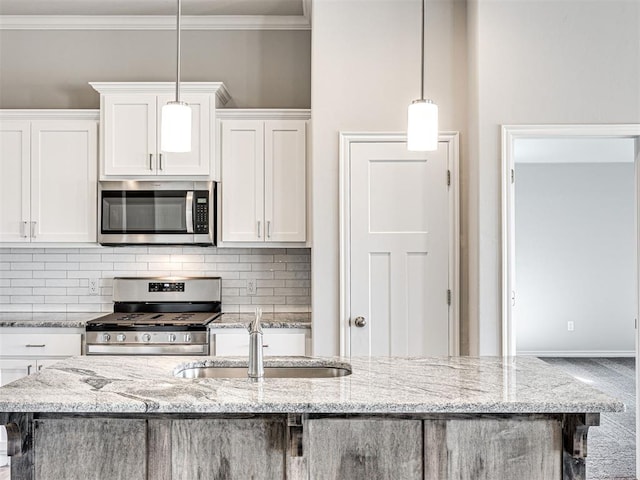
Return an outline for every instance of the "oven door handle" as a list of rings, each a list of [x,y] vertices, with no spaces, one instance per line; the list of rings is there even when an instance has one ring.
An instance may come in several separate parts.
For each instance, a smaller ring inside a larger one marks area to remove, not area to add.
[[[189,190],[186,194],[185,210],[186,226],[186,233],[194,233],[193,222],[193,210],[194,192]]]

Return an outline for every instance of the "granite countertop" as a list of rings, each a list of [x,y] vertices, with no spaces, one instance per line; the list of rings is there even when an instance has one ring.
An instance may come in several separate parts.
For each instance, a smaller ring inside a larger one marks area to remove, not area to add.
[[[311,313],[263,313],[262,318],[262,328],[299,328],[306,329],[311,328]],[[229,329],[234,328],[246,328],[255,317],[254,313],[224,313],[221,318],[213,322],[208,326],[211,328],[225,328]]]
[[[0,328],[9,327],[55,327],[78,328],[84,328],[87,321],[105,315],[105,312],[66,312],[40,312],[36,313],[26,312],[0,312]]]
[[[84,328],[87,321],[105,315],[110,312],[84,312],[75,313],[53,312],[40,312],[36,313],[26,312],[0,312],[0,328],[9,327],[53,327]],[[263,318],[262,328],[311,328],[311,313],[264,313]],[[246,328],[254,317],[252,313],[241,314],[235,313],[224,313],[222,317],[211,324],[210,328],[224,328],[228,329],[237,328]]]
[[[367,413],[371,414],[406,413],[580,413],[624,410],[623,404],[538,359],[530,357],[500,357],[352,358],[266,357],[264,366],[340,365],[351,364],[353,374],[343,377],[319,379],[265,379],[261,382],[252,382],[248,379],[176,378],[172,373],[181,365],[247,366],[246,357],[212,357],[84,356],[69,358],[41,371],[0,388],[0,411],[11,412],[144,413]]]

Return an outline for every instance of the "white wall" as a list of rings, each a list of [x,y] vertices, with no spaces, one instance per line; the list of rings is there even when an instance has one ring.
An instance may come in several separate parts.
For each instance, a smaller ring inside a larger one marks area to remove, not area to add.
[[[516,163],[515,211],[516,215],[516,283],[517,299],[514,311],[518,353],[569,354],[634,354],[635,342],[634,322],[636,306],[635,278],[634,163]],[[567,331],[567,321],[574,321],[575,331]]]
[[[91,81],[175,81],[175,31],[106,31],[100,30],[76,31],[0,30],[0,108],[99,108],[99,95],[87,83]],[[182,32],[182,65],[181,80],[186,81],[223,81],[233,98],[228,107],[251,108],[310,108],[310,47],[311,35],[309,31],[187,31]]]
[[[312,207],[313,211],[312,296],[314,354],[338,354],[339,282],[338,145],[340,131],[405,131],[407,107],[412,100],[419,97],[420,61],[420,0],[316,0],[313,5],[312,46]],[[427,13],[426,57],[427,61],[426,95],[440,105],[441,130],[464,131],[466,114],[466,69],[465,2],[447,0],[429,3]]]
[[[470,352],[489,355],[500,353],[501,331],[500,238],[500,124],[538,124],[640,123],[640,2],[620,0],[578,2],[571,0],[538,1],[520,0],[474,0],[468,4],[469,20],[470,91],[469,118],[469,244]]]

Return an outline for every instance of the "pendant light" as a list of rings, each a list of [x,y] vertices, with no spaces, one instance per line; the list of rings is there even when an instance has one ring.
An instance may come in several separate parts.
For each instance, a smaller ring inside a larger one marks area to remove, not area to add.
[[[181,0],[177,0],[177,63],[176,86],[176,97],[175,101],[169,102],[162,107],[161,118],[161,150],[167,152],[191,152],[191,109],[186,102],[180,102],[180,68],[181,64],[180,59],[181,50],[180,46],[181,32],[180,28],[181,10]]]
[[[409,151],[435,151],[438,147],[438,107],[432,100],[424,99],[425,47],[425,22],[426,0],[422,0],[421,48],[421,70],[420,99],[414,101],[409,105],[408,110],[407,147]]]

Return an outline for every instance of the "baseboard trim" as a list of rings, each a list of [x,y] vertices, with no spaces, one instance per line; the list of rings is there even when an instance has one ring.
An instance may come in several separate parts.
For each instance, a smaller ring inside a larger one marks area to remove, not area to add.
[[[581,350],[577,351],[517,351],[517,356],[553,357],[601,357],[599,358],[608,357],[636,357],[636,351],[604,351],[596,350],[588,351]]]

